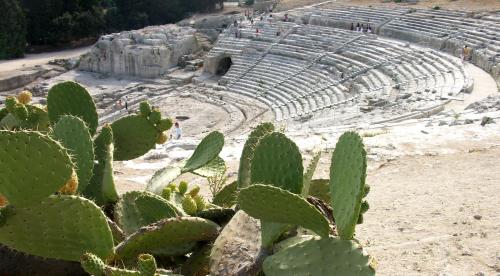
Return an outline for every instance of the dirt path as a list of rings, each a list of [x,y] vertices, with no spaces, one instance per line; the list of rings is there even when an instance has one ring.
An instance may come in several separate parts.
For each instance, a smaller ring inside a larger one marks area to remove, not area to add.
[[[500,272],[500,214],[498,210],[498,195],[500,191],[500,146],[486,149],[472,147],[468,152],[439,156],[422,156],[402,157],[368,173],[368,182],[372,187],[369,197],[370,209],[363,224],[358,228],[358,235],[361,241],[365,241],[367,251],[376,257],[379,264],[378,275],[493,275]]]
[[[454,101],[449,104],[445,107],[445,110],[453,110],[457,112],[463,111],[467,106],[474,102],[479,101],[485,98],[490,95],[499,94],[498,88],[494,79],[486,72],[478,67],[468,63],[465,66],[465,68],[470,75],[474,80],[474,84],[472,92],[469,94],[465,94],[463,101]]]
[[[88,51],[91,47],[82,47],[74,49],[52,52],[37,54],[29,54],[24,57],[25,58],[4,61],[0,61],[0,72],[16,70],[31,66],[47,64],[50,61],[56,59],[65,59],[69,58],[76,57]]]

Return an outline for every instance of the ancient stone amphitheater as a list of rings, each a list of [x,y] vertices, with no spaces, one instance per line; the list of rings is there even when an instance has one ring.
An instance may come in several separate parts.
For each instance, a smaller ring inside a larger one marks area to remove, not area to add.
[[[335,7],[329,8],[328,4],[300,8],[276,14],[270,21],[268,15],[252,24],[246,20],[241,21],[238,28],[230,26],[221,34],[217,42],[205,59],[204,70],[206,75],[221,77],[216,88],[224,92],[256,100],[270,107],[277,121],[285,121],[289,126],[305,124],[318,127],[327,125],[397,121],[425,116],[441,111],[445,104],[461,97],[472,89],[472,80],[459,57],[465,44],[472,49],[471,62],[488,72],[500,83],[500,12],[482,13],[470,13],[440,10],[362,8],[358,7]],[[371,25],[373,34],[351,31],[351,24]],[[288,18],[285,22],[285,12]]]

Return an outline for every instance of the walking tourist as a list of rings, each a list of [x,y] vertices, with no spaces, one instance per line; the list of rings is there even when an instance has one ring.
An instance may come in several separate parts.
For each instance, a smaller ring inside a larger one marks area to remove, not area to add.
[[[173,135],[174,139],[179,140],[181,138],[182,134],[182,129],[180,127],[178,122],[175,122],[174,126],[175,126],[174,130],[174,134]],[[172,138],[172,133],[171,136]]]

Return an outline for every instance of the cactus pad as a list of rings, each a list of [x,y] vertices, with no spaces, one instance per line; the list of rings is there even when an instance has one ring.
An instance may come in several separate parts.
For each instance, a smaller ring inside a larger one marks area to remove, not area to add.
[[[303,184],[302,193],[301,193],[303,197],[307,197],[309,195],[310,185],[313,176],[320,159],[321,155],[321,151],[318,151],[313,157],[304,175],[303,180]]]
[[[161,254],[170,255],[164,249],[171,248],[180,247],[193,242],[210,240],[217,237],[219,226],[211,221],[200,218],[192,217],[176,217],[162,220],[158,222],[139,229],[139,230],[130,236],[116,247],[116,257],[119,259],[128,259],[136,256],[141,253]],[[180,252],[174,252],[176,255]]]
[[[262,262],[268,253],[261,247],[261,240],[260,225],[259,221],[247,215],[244,211],[240,210],[233,217],[221,232],[215,241],[210,256],[210,275],[226,276],[239,275],[257,275],[261,268]]]
[[[169,166],[162,169],[155,172],[155,173],[149,181],[146,187],[146,190],[156,194],[162,194],[164,188],[178,177],[181,175],[181,168],[174,166]],[[174,191],[171,189],[172,193]]]
[[[275,132],[266,136],[261,140],[256,149],[251,164],[251,183],[266,183],[289,191],[296,194],[301,194],[303,183],[303,172],[302,157],[296,144],[285,136],[284,134]]]
[[[151,105],[146,101],[142,102],[141,102],[139,106],[140,115],[147,118],[148,117],[149,117],[152,111],[151,109]]]
[[[192,155],[187,161],[182,170],[184,172],[188,172],[193,171],[202,167],[217,157],[221,150],[224,144],[224,137],[222,133],[215,131],[205,137],[200,143],[197,147]]]
[[[254,151],[261,139],[266,136],[270,134],[274,131],[274,125],[271,123],[262,123],[255,128],[250,134],[244,146],[240,160],[238,175],[238,188],[244,188],[250,185],[251,181],[251,177],[250,173],[251,167],[251,160],[253,159]]]
[[[56,85],[51,88],[48,93],[47,102],[48,111],[50,120],[54,124],[58,121],[60,116],[65,115],[73,115],[79,117],[85,121],[90,131],[91,135],[95,134],[98,124],[98,117],[95,104],[92,98],[86,89],[75,82],[67,81]]]
[[[325,217],[312,205],[308,203],[305,199],[300,196],[279,188],[267,185],[255,184],[247,188],[241,190],[239,196],[239,207],[253,217],[268,222],[273,222],[296,225],[312,230],[319,235],[323,237],[327,237],[329,233],[329,224]]]
[[[342,239],[351,239],[354,234],[355,228],[360,212],[362,199],[364,195],[366,172],[366,152],[361,138],[356,132],[346,132],[339,138],[332,156],[332,162],[330,170],[330,181],[331,201],[333,212],[339,235]]]
[[[284,249],[266,259],[263,266],[265,274],[269,276],[292,275],[360,275],[364,276],[375,275],[375,271],[372,265],[372,259],[364,253],[360,245],[351,240],[344,240],[332,238],[318,239],[305,241]]]
[[[236,205],[238,194],[238,182],[235,181],[225,186],[214,196],[213,200],[213,204],[223,207],[232,207],[235,203]]]
[[[113,238],[104,213],[92,202],[81,197],[69,196],[51,196],[29,207],[21,208],[16,208],[9,213],[5,223],[0,229],[0,243],[29,254],[45,257],[73,261],[78,261],[84,252],[91,252],[103,258],[111,257],[113,250]]]
[[[115,146],[114,158],[118,161],[121,161],[134,159],[143,155],[155,147],[157,132],[155,127],[144,117],[140,115],[131,115],[115,121],[111,126],[113,131]]]
[[[116,203],[114,212],[115,222],[119,225],[126,235],[130,235],[136,231],[142,226],[147,225],[147,224],[136,204],[136,199],[144,193],[137,191],[132,191],[126,193],[121,196],[120,200]]]
[[[24,122],[23,127],[28,129],[42,131],[46,131],[48,130],[50,126],[50,122],[48,114],[41,106],[35,105],[26,105],[26,107],[28,111],[28,117],[26,121]]]
[[[6,197],[11,204],[18,207],[25,206],[43,199],[57,191],[69,180],[73,171],[73,164],[66,150],[59,143],[52,139],[37,132],[22,132],[0,131],[0,174],[0,194]]]
[[[157,195],[150,193],[146,192],[136,198],[135,203],[137,207],[145,222],[144,226],[153,223],[162,219],[167,218],[183,215],[183,212],[171,203],[163,198]]]
[[[225,161],[220,157],[218,156],[202,167],[193,171],[193,173],[203,177],[214,177],[218,175],[223,174],[226,170],[226,166]]]
[[[93,143],[88,129],[84,122],[80,118],[68,115],[59,117],[61,118],[54,127],[53,135],[70,153],[76,166],[76,171],[78,178],[78,191],[82,192],[87,186],[92,176],[92,172],[94,165],[94,152]]]
[[[159,132],[163,132],[170,129],[171,128],[173,124],[172,119],[168,118],[164,118],[166,119],[161,119],[156,126],[156,127]]]
[[[234,209],[230,208],[208,208],[201,211],[197,212],[196,216],[199,217],[207,219],[215,222],[220,225],[222,225],[228,222],[232,217],[235,213]]]
[[[330,185],[330,180],[328,179],[315,179],[310,182],[310,184],[309,195],[317,198],[320,199],[329,204],[331,204]]]
[[[81,258],[80,262],[85,271],[91,275],[96,276],[100,276],[104,275],[106,267],[106,264],[97,256],[91,253],[85,253]]]
[[[139,272],[140,272],[141,276],[154,276],[156,272],[157,266],[155,258],[152,255],[148,254],[142,254],[138,256],[138,264],[137,264]]]
[[[89,184],[83,193],[87,198],[91,198],[98,204],[103,205],[116,202],[118,199],[118,194],[115,188],[113,170],[113,158],[114,148],[112,143],[113,135],[111,128],[107,125],[101,129],[101,131],[94,141],[96,163],[93,170],[93,174]]]

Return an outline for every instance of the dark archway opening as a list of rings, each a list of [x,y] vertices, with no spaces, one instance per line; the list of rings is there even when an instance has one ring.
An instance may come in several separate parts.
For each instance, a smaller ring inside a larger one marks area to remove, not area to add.
[[[221,76],[225,75],[229,70],[232,64],[232,61],[230,57],[224,57],[219,61],[216,72],[216,75]]]

